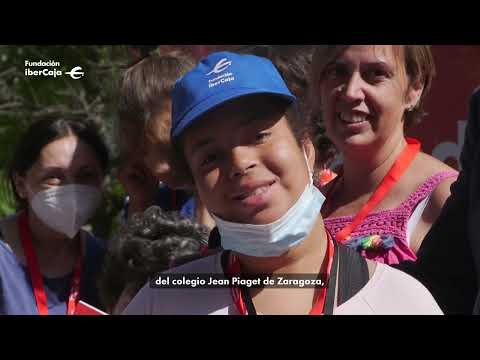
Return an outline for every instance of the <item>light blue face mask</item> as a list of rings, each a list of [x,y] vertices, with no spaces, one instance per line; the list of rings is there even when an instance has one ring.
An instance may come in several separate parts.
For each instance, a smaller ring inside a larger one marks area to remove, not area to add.
[[[299,244],[305,239],[312,229],[317,219],[325,199],[324,195],[313,185],[313,174],[309,168],[310,180],[302,194],[293,206],[281,217],[272,223],[266,224],[247,224],[230,222],[223,220],[212,214],[221,236],[222,249],[231,250],[244,255],[259,257],[273,257],[282,255],[290,248]]]

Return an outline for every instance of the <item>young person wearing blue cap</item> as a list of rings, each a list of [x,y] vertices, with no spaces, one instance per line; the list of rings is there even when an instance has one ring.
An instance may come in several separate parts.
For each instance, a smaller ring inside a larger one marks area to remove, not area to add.
[[[417,281],[399,270],[364,259],[344,246],[335,244],[324,228],[320,210],[325,198],[312,182],[312,169],[315,159],[315,151],[297,114],[295,99],[270,61],[256,56],[220,52],[209,55],[175,84],[172,97],[172,140],[184,156],[193,177],[199,196],[216,222],[224,251],[189,263],[168,271],[162,276],[186,275],[215,275],[234,285],[229,287],[162,288],[154,289],[147,284],[125,309],[125,314],[432,314],[442,314],[430,293]],[[327,276],[329,286],[313,288],[237,287],[233,280],[255,274],[265,276],[310,274]]]

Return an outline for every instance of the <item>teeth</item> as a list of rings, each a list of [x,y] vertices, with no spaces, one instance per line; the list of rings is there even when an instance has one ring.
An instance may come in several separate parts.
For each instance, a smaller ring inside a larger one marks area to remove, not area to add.
[[[339,118],[343,121],[347,123],[359,123],[365,121],[366,121],[366,114],[360,114],[348,112],[342,112],[339,114]]]
[[[254,196],[262,194],[266,192],[268,188],[268,186],[264,186],[259,188],[258,188],[253,191],[249,193],[247,193],[241,196],[240,199],[242,199],[242,200],[250,196]]]
[[[265,187],[262,187],[258,188],[252,192],[252,195],[258,195],[266,192],[267,188]]]

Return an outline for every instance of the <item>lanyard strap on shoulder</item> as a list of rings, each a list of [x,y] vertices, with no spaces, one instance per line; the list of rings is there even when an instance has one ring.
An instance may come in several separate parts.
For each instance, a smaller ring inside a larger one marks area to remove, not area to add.
[[[21,242],[23,247],[32,284],[35,299],[38,311],[40,315],[48,315],[48,305],[42,277],[35,252],[32,243],[32,239],[28,222],[28,218],[25,212],[19,214],[18,225]],[[73,274],[71,283],[71,287],[67,305],[67,315],[73,315],[79,298],[81,276],[83,261],[83,244],[81,241],[80,248],[80,254],[75,262]]]
[[[420,149],[420,142],[412,138],[406,138],[407,144],[394,163],[377,188],[366,203],[362,207],[350,224],[346,226],[335,235],[335,237],[338,242],[342,242],[350,237],[350,235],[367,216],[385,197],[392,188],[399,180],[411,163],[419,151]]]
[[[336,242],[334,242],[334,253],[331,272],[328,279],[327,290],[324,309],[324,315],[333,315],[335,300],[337,280],[337,276],[339,264],[339,257],[338,246]]]

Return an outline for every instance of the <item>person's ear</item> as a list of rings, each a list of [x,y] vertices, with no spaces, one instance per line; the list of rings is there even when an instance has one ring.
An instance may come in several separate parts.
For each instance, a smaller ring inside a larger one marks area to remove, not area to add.
[[[407,111],[411,111],[417,107],[420,101],[420,99],[423,93],[424,87],[424,83],[418,79],[413,81],[412,81],[408,88],[407,93],[405,105]]]
[[[25,177],[21,176],[14,172],[13,177],[13,181],[17,195],[22,199],[26,200],[28,196],[28,192],[27,190]]]
[[[313,172],[314,170],[315,162],[315,158],[316,154],[314,145],[309,137],[306,137],[303,141],[303,145],[307,159],[308,164],[311,171]]]

